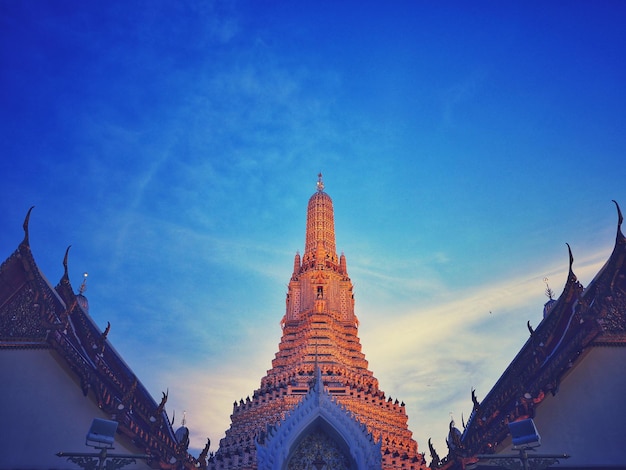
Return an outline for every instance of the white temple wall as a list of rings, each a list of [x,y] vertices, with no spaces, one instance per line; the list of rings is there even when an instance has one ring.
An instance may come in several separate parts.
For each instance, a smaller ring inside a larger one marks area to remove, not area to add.
[[[55,456],[56,452],[97,452],[91,447],[85,446],[85,437],[94,418],[111,419],[108,415],[103,414],[91,396],[84,397],[80,386],[50,350],[40,349],[22,349],[18,350],[0,350],[0,412],[3,430],[0,434],[0,469],[79,469],[80,467],[64,458]],[[137,449],[124,443],[124,437],[117,434],[114,453],[139,453]],[[150,468],[139,459],[136,464],[127,465],[124,469]]]
[[[541,446],[537,448],[536,453],[565,453],[571,456],[568,460],[561,461],[561,465],[585,468],[601,465],[626,465],[626,453],[624,440],[626,420],[626,347],[595,347],[589,349],[570,372],[562,379],[558,393],[553,397],[550,393],[537,408],[534,421],[541,438]],[[511,453],[510,438],[505,449],[498,453]]]

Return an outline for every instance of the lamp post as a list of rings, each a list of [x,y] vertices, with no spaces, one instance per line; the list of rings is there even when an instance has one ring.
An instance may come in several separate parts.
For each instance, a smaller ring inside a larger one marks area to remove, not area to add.
[[[566,454],[535,454],[529,457],[528,450],[534,451],[536,447],[540,446],[541,439],[532,418],[523,420],[507,424],[512,438],[513,450],[518,450],[519,454],[487,455],[477,455],[478,460],[500,460],[499,465],[508,469],[515,470],[519,470],[521,465],[522,470],[541,470],[547,468],[563,459],[571,457]]]
[[[99,452],[84,453],[57,452],[57,457],[67,457],[68,460],[87,470],[115,470],[120,469],[128,464],[135,463],[137,459],[148,459],[151,457],[146,454],[108,454],[108,450],[113,450],[114,438],[118,423],[114,421],[95,418],[86,437],[85,445],[93,447]]]

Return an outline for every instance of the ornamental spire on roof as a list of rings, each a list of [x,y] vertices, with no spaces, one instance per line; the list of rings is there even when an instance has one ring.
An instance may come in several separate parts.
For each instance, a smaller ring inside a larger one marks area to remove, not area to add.
[[[353,285],[348,275],[345,256],[338,257],[336,253],[333,204],[319,173],[316,192],[308,200],[305,248],[302,256],[296,253],[286,299],[286,311],[281,322],[282,336],[271,367],[252,396],[234,403],[231,424],[220,444],[212,470],[229,470],[237,468],[256,468],[256,449],[261,449],[261,460],[265,462],[291,462],[288,468],[303,468],[299,445],[288,448],[271,443],[277,426],[286,419],[286,413],[312,404],[300,403],[312,387],[326,388],[328,393],[345,412],[340,417],[327,415],[328,425],[280,426],[282,436],[288,433],[290,442],[312,442],[318,445],[316,430],[340,429],[344,418],[352,419],[356,428],[364,427],[378,445],[377,451],[384,470],[423,470],[424,464],[408,426],[404,405],[385,396],[368,365],[358,337],[359,323],[354,311]],[[352,449],[361,442],[358,437],[341,434],[351,440],[338,447]],[[358,468],[381,468],[377,465],[360,465]],[[327,439],[334,440],[338,433],[330,433]],[[312,443],[306,450],[311,451],[316,447]],[[302,433],[299,438],[292,433]]]
[[[305,248],[304,259],[314,258],[317,263],[323,263],[327,259],[331,259],[336,263],[337,259],[335,239],[334,218],[334,213],[332,199],[324,191],[325,186],[322,177],[321,172],[318,176],[317,187],[317,191],[310,198],[308,204]]]
[[[318,175],[318,179],[317,186],[318,191],[323,191],[324,189],[324,185],[321,171]]]
[[[87,280],[88,274],[89,273],[85,272],[83,274],[83,280],[80,286],[79,291],[80,294],[84,294],[87,288]]]

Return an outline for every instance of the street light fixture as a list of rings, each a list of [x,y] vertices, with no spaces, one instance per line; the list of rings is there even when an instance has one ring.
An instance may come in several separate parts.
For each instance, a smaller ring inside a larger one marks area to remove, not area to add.
[[[76,453],[60,452],[56,454],[59,457],[64,457],[86,470],[104,470],[106,461],[106,470],[113,470],[120,469],[128,464],[135,463],[137,459],[148,459],[151,457],[146,454],[108,454],[106,451],[114,449],[115,435],[118,425],[117,421],[95,418],[92,422],[91,426],[86,436],[85,445],[95,448],[100,452],[92,453]]]
[[[518,449],[523,447],[528,449],[529,448],[541,446],[541,438],[532,419],[528,418],[523,420],[512,422],[508,424],[509,431],[512,437],[513,448]]]
[[[91,426],[86,436],[86,440],[85,445],[99,449],[108,448],[112,450],[115,438],[115,435],[118,425],[117,421],[95,418],[92,422]]]
[[[541,446],[541,438],[532,419],[528,418],[523,420],[509,423],[508,427],[512,438],[513,450],[518,450],[519,454],[485,455],[478,455],[478,460],[500,460],[499,465],[508,469],[519,469],[521,464],[523,470],[530,470],[528,469],[539,470],[547,468],[561,459],[566,459],[570,457],[568,454],[534,454],[529,457],[528,452],[530,450],[534,451],[536,447]],[[531,462],[531,467],[529,465],[529,459]]]

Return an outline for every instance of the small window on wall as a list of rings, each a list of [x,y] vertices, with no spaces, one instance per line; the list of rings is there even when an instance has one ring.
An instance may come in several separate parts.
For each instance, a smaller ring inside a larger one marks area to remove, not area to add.
[[[323,286],[318,286],[317,289],[317,297],[318,299],[322,299],[323,297]]]

